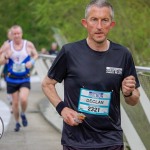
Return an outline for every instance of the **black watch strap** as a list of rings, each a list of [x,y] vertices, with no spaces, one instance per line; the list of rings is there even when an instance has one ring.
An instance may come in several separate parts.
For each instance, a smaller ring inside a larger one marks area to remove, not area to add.
[[[125,95],[123,94],[124,97],[128,97],[132,96],[132,91],[129,95]]]

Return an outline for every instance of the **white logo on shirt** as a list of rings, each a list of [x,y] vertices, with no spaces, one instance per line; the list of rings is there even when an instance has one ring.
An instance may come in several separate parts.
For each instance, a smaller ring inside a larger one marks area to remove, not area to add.
[[[106,67],[106,73],[113,74],[122,74],[122,68],[108,67]]]

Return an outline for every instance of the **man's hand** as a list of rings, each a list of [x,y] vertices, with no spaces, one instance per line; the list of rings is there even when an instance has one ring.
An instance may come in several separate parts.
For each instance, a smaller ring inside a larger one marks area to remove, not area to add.
[[[33,65],[31,61],[28,61],[26,64],[26,68],[31,69]]]
[[[135,77],[133,76],[129,76],[125,78],[122,83],[122,91],[123,95],[127,96],[131,94],[129,93],[131,93],[135,90],[136,84]]]
[[[66,107],[62,110],[61,114],[63,118],[64,122],[71,126],[76,126],[80,124],[78,123],[82,123],[84,119],[82,117],[81,119],[79,114],[80,113],[78,113],[72,109],[71,109],[67,107]]]
[[[140,95],[139,89],[137,87],[136,89],[136,84],[135,77],[133,76],[129,76],[125,78],[122,83],[122,92],[124,96],[126,103],[132,106],[136,105],[139,101]]]

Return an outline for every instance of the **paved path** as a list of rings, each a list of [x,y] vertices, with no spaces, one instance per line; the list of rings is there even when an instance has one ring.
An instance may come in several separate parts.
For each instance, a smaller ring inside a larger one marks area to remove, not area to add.
[[[7,129],[0,140],[0,150],[62,150],[61,143],[60,145],[61,136],[60,132],[59,132],[49,124],[45,118],[44,118],[39,110],[39,104],[44,97],[40,85],[40,83],[32,83],[32,89],[30,94],[28,103],[27,116],[29,123],[28,127],[21,127],[21,130],[18,132],[14,132],[14,128],[15,122],[13,116],[11,115],[9,124],[8,125]],[[9,107],[7,99],[6,101],[6,96],[5,89],[1,89],[3,90],[0,90],[0,96],[1,102],[4,102]],[[0,108],[1,111],[3,109],[1,108]]]

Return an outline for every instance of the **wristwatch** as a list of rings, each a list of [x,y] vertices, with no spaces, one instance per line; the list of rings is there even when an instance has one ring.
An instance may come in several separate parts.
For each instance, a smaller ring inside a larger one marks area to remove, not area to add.
[[[128,97],[132,96],[132,91],[129,95],[125,95],[123,94],[124,97]]]

